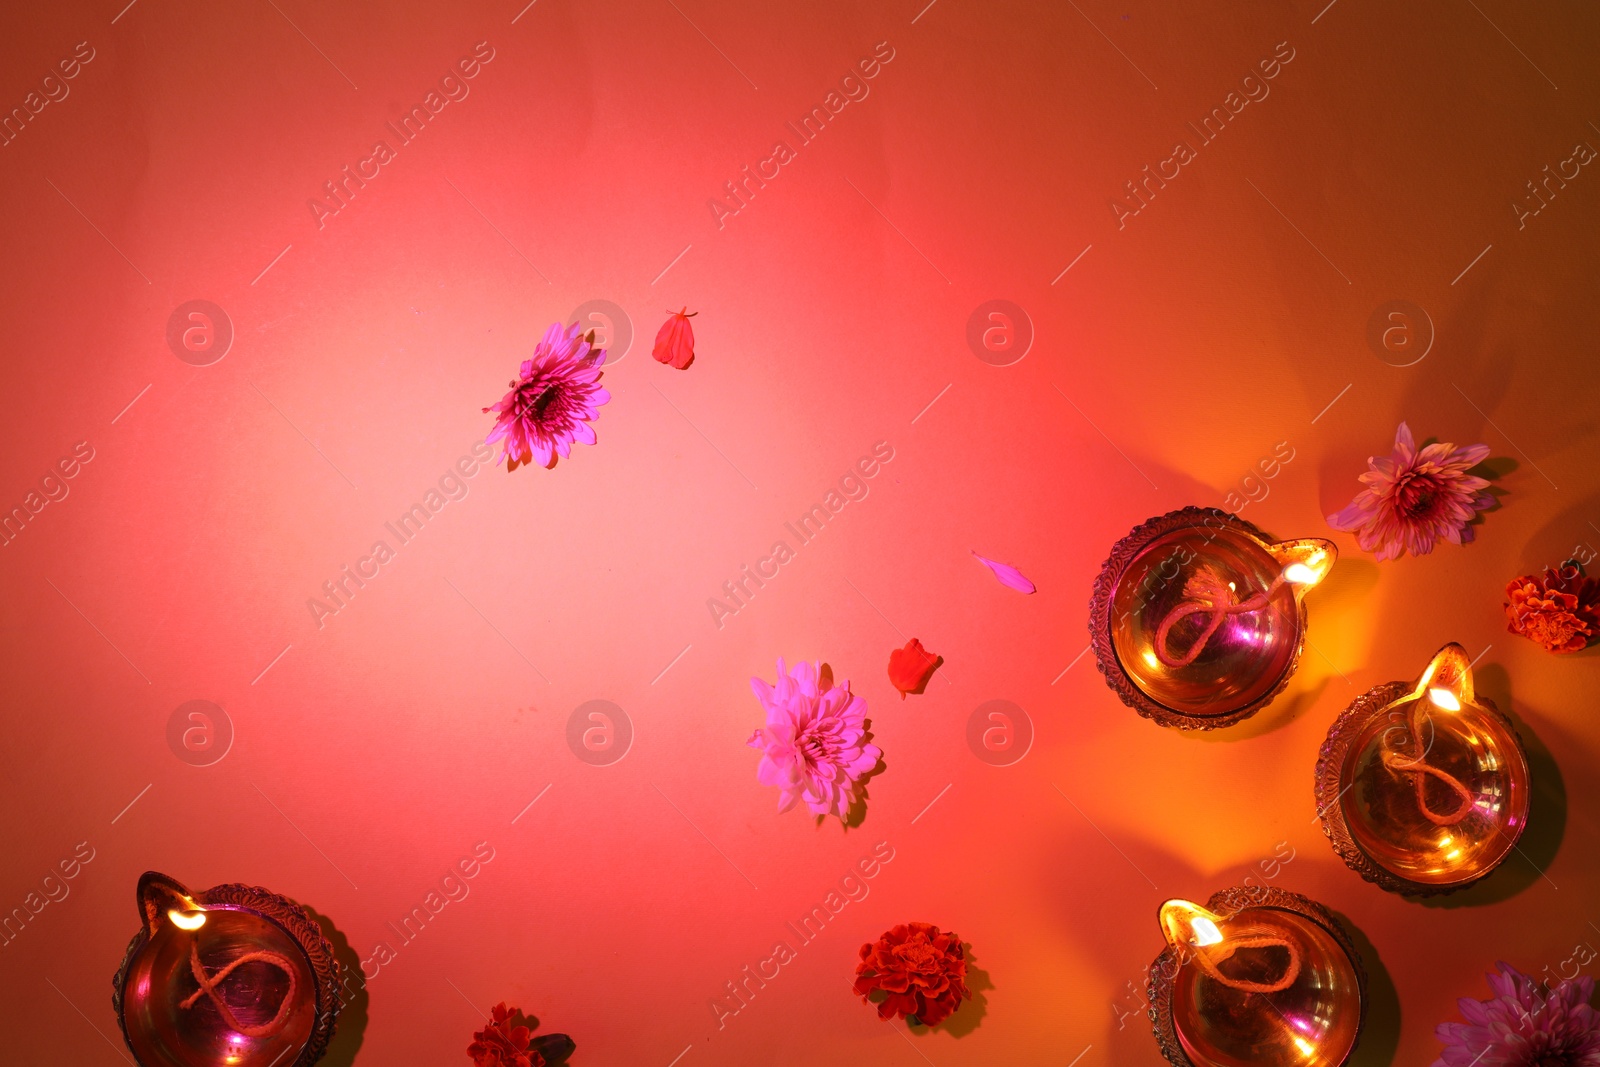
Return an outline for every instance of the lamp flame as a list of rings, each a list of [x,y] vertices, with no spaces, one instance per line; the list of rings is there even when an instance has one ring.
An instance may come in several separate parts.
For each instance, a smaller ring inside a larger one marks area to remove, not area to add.
[[[1181,899],[1171,899],[1162,904],[1158,914],[1165,938],[1172,947],[1182,952],[1191,948],[1215,945],[1223,942],[1224,936],[1217,923],[1222,917],[1192,902]]]
[[[188,912],[182,912],[176,909],[168,909],[167,916],[172,923],[181,929],[190,931],[199,929],[206,921],[205,913],[200,910]]]
[[[1289,585],[1296,599],[1326,578],[1336,560],[1337,548],[1332,542],[1320,539],[1302,539],[1276,543],[1268,547],[1268,551],[1281,565],[1279,580]]]
[[[1412,690],[1412,697],[1418,699],[1425,696],[1440,710],[1453,712],[1462,710],[1463,705],[1475,703],[1475,688],[1469,659],[1465,650],[1460,644],[1451,642],[1433,656]]]
[[[1462,704],[1456,694],[1447,689],[1440,687],[1431,687],[1427,693],[1434,704],[1443,710],[1453,712],[1461,710]]]
[[[1288,565],[1282,572],[1285,580],[1290,583],[1298,585],[1315,584],[1319,579],[1317,573],[1307,564],[1296,562]]]

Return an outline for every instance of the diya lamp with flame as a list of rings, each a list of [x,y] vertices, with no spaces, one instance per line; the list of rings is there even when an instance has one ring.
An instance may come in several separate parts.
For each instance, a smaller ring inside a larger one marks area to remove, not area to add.
[[[1452,643],[1439,650],[1414,683],[1393,682],[1377,686],[1353,701],[1329,730],[1316,766],[1316,798],[1323,830],[1348,867],[1385,889],[1409,895],[1432,895],[1460,890],[1490,874],[1512,850],[1525,827],[1530,805],[1530,773],[1525,751],[1511,721],[1475,689],[1469,659],[1461,645]]]
[[[1297,667],[1306,628],[1305,593],[1328,575],[1338,552],[1331,541],[1312,539],[1272,542],[1251,524],[1223,511],[1190,507],[1144,522],[1115,545],[1096,581],[1090,607],[1091,642],[1099,667],[1113,691],[1140,714],[1163,725],[1187,729],[1213,729],[1238,723],[1266,706],[1288,682]]]
[[[113,981],[113,1005],[128,1046],[142,1067],[309,1067],[322,1057],[333,1034],[340,1003],[334,950],[308,912],[290,900],[256,887],[229,883],[195,894],[167,875],[147,871],[139,880],[137,894],[141,924]]]
[[[1151,966],[1147,991],[1153,1028],[1163,1056],[1176,1067],[1338,1067],[1347,1063],[1357,1043],[1365,1013],[1366,978],[1359,955],[1346,931],[1327,909],[1303,896],[1273,887],[1239,886],[1214,894],[1204,907],[1182,899],[1168,900],[1158,914],[1167,946]]]

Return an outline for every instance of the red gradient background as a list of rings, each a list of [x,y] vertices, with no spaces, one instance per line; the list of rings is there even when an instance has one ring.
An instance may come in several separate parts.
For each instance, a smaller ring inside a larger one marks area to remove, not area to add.
[[[745,5],[704,1],[356,4],[73,1],[0,15],[0,107],[10,110],[84,39],[96,56],[0,155],[4,288],[0,502],[9,510],[80,440],[95,457],[0,555],[4,664],[2,911],[19,905],[81,840],[96,857],[0,954],[0,1011],[12,1062],[119,1063],[109,980],[135,927],[134,881],[151,867],[195,885],[266,884],[325,915],[352,965],[481,841],[495,860],[367,985],[327,1063],[456,1064],[490,1004],[506,998],[578,1041],[574,1064],[1149,1064],[1160,1060],[1130,991],[1160,947],[1155,906],[1170,895],[1202,899],[1292,848],[1275,884],[1314,896],[1349,920],[1375,979],[1362,1065],[1429,1063],[1435,1027],[1501,958],[1537,974],[1598,937],[1596,654],[1556,659],[1503,630],[1504,582],[1600,541],[1594,348],[1600,180],[1586,168],[1520,229],[1511,203],[1580,141],[1600,146],[1595,13],[1556,3],[937,3]],[[1469,546],[1377,566],[1341,533],[1342,562],[1309,601],[1315,650],[1271,709],[1207,737],[1156,728],[1117,702],[1082,652],[1090,582],[1111,544],[1141,519],[1188,504],[1220,505],[1281,441],[1295,454],[1241,514],[1278,536],[1319,536],[1403,418],[1423,437],[1491,444],[1504,498]],[[1534,756],[1538,801],[1521,854],[1480,888],[1428,905],[1365,885],[1336,859],[1314,821],[1311,766],[1328,724],[1362,690],[1415,672],[1450,639],[1479,655],[1479,689],[1516,714]],[[598,442],[549,471],[485,469],[337,615],[317,621],[305,605],[487,433],[491,404],[546,325],[590,299],[614,300],[632,316],[634,347],[609,371]],[[825,659],[866,698],[885,761],[859,828],[776,813],[744,742],[760,716],[747,681],[782,657]],[[878,1020],[848,989],[858,944],[913,918],[959,931],[986,979],[956,1028],[913,1035]],[[719,629],[706,602],[881,440],[895,453],[858,500]],[[307,204],[481,40],[496,56],[369,185],[320,227]],[[895,859],[738,1014],[718,1021],[709,1003],[881,841]],[[1109,203],[1284,41],[1295,58],[1123,228]],[[591,698],[622,706],[637,736],[620,763],[590,767],[568,751],[567,716]],[[981,763],[965,742],[972,709],[1002,697],[1026,708],[1037,737],[1014,766]],[[1037,337],[1020,363],[991,367],[967,348],[967,318],[991,298],[1025,308]],[[168,750],[167,719],[194,698],[222,705],[237,735],[221,762],[194,768]],[[167,317],[192,298],[225,308],[236,336],[221,362],[195,368],[167,348]],[[1394,298],[1426,308],[1437,337],[1420,363],[1394,368],[1366,342],[1368,316]],[[811,145],[787,130],[882,41],[895,56]],[[883,670],[889,650],[914,634],[948,661],[925,695],[901,702]],[[798,155],[721,227],[707,202],[782,138]],[[699,359],[680,373],[647,355],[665,308],[698,310]],[[968,552],[1017,563],[1040,587],[1030,598],[1001,587]]]

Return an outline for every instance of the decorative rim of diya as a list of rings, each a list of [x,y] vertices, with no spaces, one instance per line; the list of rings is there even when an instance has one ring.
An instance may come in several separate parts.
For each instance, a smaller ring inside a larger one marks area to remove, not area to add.
[[[192,892],[175,879],[155,871],[146,871],[139,879],[136,894],[141,926],[130,942],[113,981],[113,1007],[126,1044],[137,1060],[124,1012],[125,987],[128,974],[140,951],[148,945],[164,916],[158,894],[168,902],[185,904],[190,911],[237,911],[252,914],[278,927],[296,944],[313,974],[314,1016],[311,1031],[295,1060],[283,1062],[280,1067],[310,1067],[323,1057],[334,1034],[342,1002],[334,948],[307,909],[289,899],[264,888],[238,883],[221,884],[201,892]]]
[[[1435,654],[1416,683],[1398,681],[1379,684],[1354,699],[1333,723],[1319,752],[1315,770],[1315,797],[1320,825],[1331,846],[1350,869],[1386,891],[1413,897],[1439,896],[1465,889],[1491,875],[1512,852],[1512,847],[1479,872],[1452,883],[1427,883],[1410,880],[1375,862],[1359,844],[1350,829],[1341,804],[1341,772],[1351,746],[1369,721],[1401,698],[1426,686],[1440,660],[1453,645],[1459,651],[1461,660],[1465,661],[1465,650],[1453,641]],[[1513,721],[1488,698],[1474,692],[1470,701],[1494,715],[1506,729],[1526,767],[1526,750]],[[1526,820],[1510,839],[1514,848],[1526,827]]]
[[[1144,521],[1115,543],[1094,582],[1090,605],[1090,640],[1099,670],[1114,693],[1138,714],[1163,726],[1187,730],[1213,730],[1231,726],[1252,716],[1272,702],[1296,673],[1305,641],[1308,614],[1302,598],[1296,597],[1298,612],[1298,640],[1274,687],[1247,705],[1216,715],[1193,715],[1166,706],[1145,693],[1123,668],[1112,638],[1112,607],[1118,585],[1128,566],[1155,540],[1170,533],[1196,528],[1230,528],[1257,542],[1265,550],[1300,543],[1296,541],[1275,542],[1251,523],[1219,508],[1188,506]],[[1314,541],[1318,544],[1333,548],[1331,542]]]
[[[1368,1002],[1368,978],[1360,953],[1342,923],[1323,905],[1303,895],[1276,887],[1240,885],[1219,890],[1207,900],[1205,907],[1209,912],[1230,916],[1247,908],[1274,908],[1294,913],[1314,922],[1331,936],[1351,962],[1357,985],[1358,1017],[1354,1039],[1341,1065],[1348,1063],[1359,1046]],[[1149,1019],[1161,1053],[1175,1067],[1196,1067],[1183,1048],[1177,1033],[1172,1011],[1173,984],[1181,964],[1172,945],[1168,943],[1149,967],[1146,989]]]

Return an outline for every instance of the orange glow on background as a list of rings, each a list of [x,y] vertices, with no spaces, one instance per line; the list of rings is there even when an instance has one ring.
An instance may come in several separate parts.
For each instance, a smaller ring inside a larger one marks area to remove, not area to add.
[[[0,951],[0,1018],[15,1062],[111,1063],[122,1044],[106,988],[137,920],[130,902],[140,872],[266,886],[311,908],[366,989],[344,1017],[328,1064],[459,1063],[490,1005],[505,999],[578,1042],[573,1066],[863,1063],[1062,1064],[1159,1064],[1137,994],[1161,945],[1154,909],[1246,881],[1302,892],[1340,913],[1376,974],[1366,1037],[1381,1064],[1431,1063],[1435,1028],[1502,958],[1535,975],[1593,936],[1581,904],[1600,892],[1598,657],[1553,657],[1504,630],[1506,581],[1600,545],[1594,281],[1600,174],[1544,179],[1598,133],[1600,13],[1572,5],[1102,2],[736,4],[723,0],[344,4],[65,0],[0,15],[0,112],[23,109],[0,152],[4,281],[0,511],[24,510],[0,550],[6,715],[0,758],[7,842],[0,915],[22,908]],[[1112,544],[1143,519],[1191,504],[1230,509],[1276,538],[1328,537],[1339,561],[1305,596],[1309,641],[1289,687],[1252,720],[1203,736],[1156,727],[1116,700],[1084,651],[1090,584]],[[1467,648],[1480,691],[1519,719],[1536,792],[1523,853],[1440,908],[1383,893],[1346,870],[1315,823],[1312,768],[1329,723],[1368,686],[1408,678],[1447,640]],[[746,740],[763,719],[749,686],[779,658],[825,661],[861,695],[883,759],[858,826],[778,812]],[[1422,439],[1489,444],[1501,499],[1467,545],[1382,563],[1326,524],[1405,418]],[[606,367],[597,438],[548,470],[481,462],[494,404],[547,325],[599,300],[625,312],[632,345]],[[932,1033],[882,1023],[849,991],[859,945],[912,919],[957,931],[970,946],[975,999]],[[914,636],[945,659],[921,694],[900,699],[884,664]],[[695,362],[681,371],[650,357],[656,330],[678,308],[694,311]],[[1015,565],[1039,591],[1006,588],[971,553]],[[788,530],[816,506],[827,520],[803,540]],[[819,906],[827,920],[810,940],[789,931]]]

